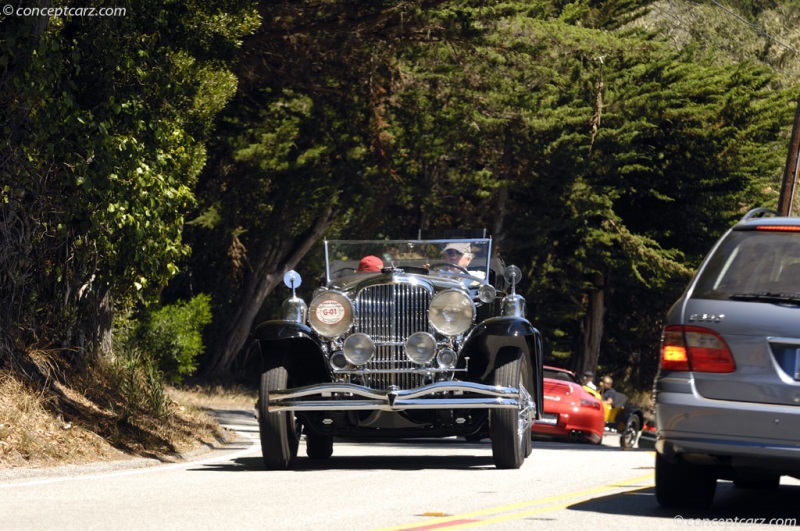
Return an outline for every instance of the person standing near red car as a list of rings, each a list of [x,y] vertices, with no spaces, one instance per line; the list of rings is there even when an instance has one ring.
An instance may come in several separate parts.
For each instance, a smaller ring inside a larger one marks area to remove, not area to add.
[[[606,375],[601,379],[600,384],[600,390],[602,394],[602,399],[604,403],[609,405],[613,407],[614,403],[616,399],[616,391],[613,387],[613,380],[610,376]]]

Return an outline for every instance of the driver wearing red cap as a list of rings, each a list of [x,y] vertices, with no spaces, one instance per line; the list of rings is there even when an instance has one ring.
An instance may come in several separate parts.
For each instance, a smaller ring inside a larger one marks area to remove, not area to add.
[[[357,272],[380,272],[383,267],[383,261],[379,258],[373,255],[369,255],[362,258],[357,268]]]

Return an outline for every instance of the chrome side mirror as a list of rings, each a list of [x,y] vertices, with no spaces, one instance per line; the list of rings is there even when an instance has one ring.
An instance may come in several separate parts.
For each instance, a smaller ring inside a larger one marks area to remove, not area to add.
[[[307,306],[303,300],[296,296],[296,288],[302,284],[302,278],[296,271],[290,270],[283,277],[284,284],[292,290],[292,297],[284,301],[282,308],[282,318],[287,321],[291,321],[303,324],[306,322],[307,312]]]
[[[524,297],[516,294],[516,285],[521,279],[521,270],[516,266],[511,265],[504,270],[504,279],[511,284],[511,292],[503,299],[501,311],[502,315],[506,316],[525,317],[526,310]]]
[[[504,273],[504,277],[506,281],[510,283],[512,287],[511,290],[512,295],[515,294],[515,288],[516,284],[521,278],[521,270],[516,266],[512,265],[505,268]]]

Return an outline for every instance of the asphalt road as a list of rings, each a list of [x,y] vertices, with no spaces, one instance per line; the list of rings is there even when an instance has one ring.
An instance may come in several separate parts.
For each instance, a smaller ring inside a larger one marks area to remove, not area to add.
[[[800,481],[785,478],[779,490],[766,493],[734,489],[729,482],[720,482],[714,506],[705,512],[682,513],[659,508],[653,493],[653,453],[646,450],[620,450],[616,436],[608,436],[601,447],[535,440],[533,454],[520,470],[497,470],[492,466],[490,442],[469,443],[455,439],[392,443],[360,443],[336,440],[333,457],[320,463],[306,459],[302,445],[295,471],[266,471],[262,467],[257,427],[250,411],[219,411],[219,419],[240,434],[237,442],[177,464],[156,464],[148,459],[20,472],[0,470],[0,530],[183,529],[350,530],[448,530],[472,528],[491,530],[572,529],[678,529],[682,528],[767,529],[800,524]]]

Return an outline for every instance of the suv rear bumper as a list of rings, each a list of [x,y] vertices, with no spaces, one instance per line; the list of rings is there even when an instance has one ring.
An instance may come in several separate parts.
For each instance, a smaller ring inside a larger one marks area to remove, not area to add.
[[[680,387],[691,392],[666,392],[660,384],[655,405],[658,431],[656,450],[667,458],[682,455],[694,461],[707,460],[711,463],[724,464],[722,460],[734,466],[763,466],[769,462],[777,467],[787,467],[800,472],[800,406],[794,406],[713,400],[698,395],[689,381],[684,380]]]

